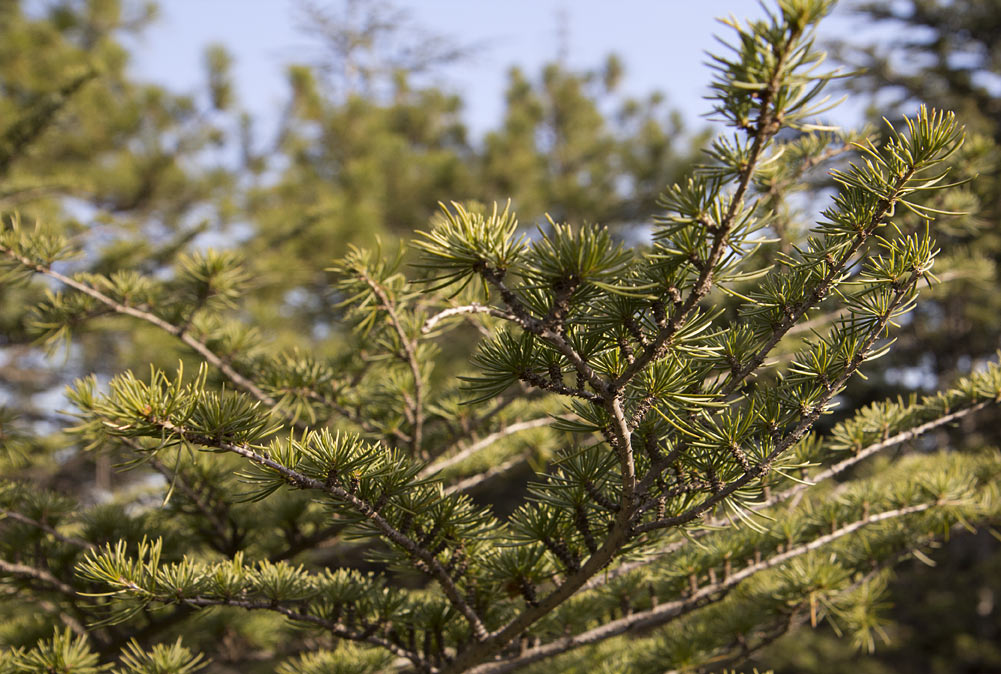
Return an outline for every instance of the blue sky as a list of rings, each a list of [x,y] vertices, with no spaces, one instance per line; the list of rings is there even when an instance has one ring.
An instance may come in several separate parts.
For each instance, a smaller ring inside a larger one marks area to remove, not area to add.
[[[507,0],[399,0],[395,5],[408,9],[417,25],[477,48],[474,58],[444,70],[439,80],[448,88],[461,93],[466,103],[465,117],[474,137],[496,124],[502,112],[507,69],[516,63],[533,76],[541,64],[556,58],[560,43],[557,17],[563,12],[567,20],[566,43],[569,65],[581,68],[596,67],[610,51],[620,55],[626,66],[625,90],[636,95],[661,89],[692,127],[700,124],[698,117],[709,109],[703,98],[710,75],[703,51],[720,49],[712,34],[725,35],[728,29],[715,21],[716,16],[761,16],[762,9],[751,0]],[[177,91],[204,91],[203,49],[209,43],[223,43],[235,57],[234,75],[238,93],[245,106],[267,126],[276,120],[286,92],[284,70],[286,63],[307,61],[316,46],[296,28],[297,0],[161,0],[160,18],[134,46],[133,72],[142,78],[162,83]],[[822,26],[821,37],[858,29],[857,22],[838,13]],[[840,124],[856,124],[859,106],[849,106],[830,114]]]

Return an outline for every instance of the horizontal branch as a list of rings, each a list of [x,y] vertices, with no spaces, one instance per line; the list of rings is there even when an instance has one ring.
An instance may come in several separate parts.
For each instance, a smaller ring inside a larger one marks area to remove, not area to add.
[[[340,638],[379,646],[400,657],[406,658],[419,667],[424,666],[421,658],[415,653],[407,650],[385,638],[365,632],[359,632],[349,629],[342,623],[330,620],[271,601],[257,601],[234,599],[221,599],[201,597],[181,598],[168,595],[164,597],[156,597],[155,600],[164,603],[172,603],[179,602],[193,607],[228,606],[252,610],[265,610],[279,613],[294,621],[311,624],[325,629]]]
[[[518,323],[518,319],[512,314],[493,307],[476,303],[472,303],[468,305],[455,307],[443,310],[427,319],[423,325],[421,331],[425,335],[431,332],[439,322],[453,316],[468,314],[488,314],[494,317]]]

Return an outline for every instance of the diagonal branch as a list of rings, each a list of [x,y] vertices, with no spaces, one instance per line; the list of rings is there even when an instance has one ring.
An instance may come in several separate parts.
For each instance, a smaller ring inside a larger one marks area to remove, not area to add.
[[[508,460],[483,472],[471,476],[445,488],[445,494],[448,495],[463,491],[467,491],[476,487],[487,481],[505,473],[520,465],[526,461],[525,456],[519,456]]]
[[[417,476],[423,478],[446,469],[462,461],[502,439],[525,430],[551,425],[555,419],[551,417],[543,417],[510,424],[466,447],[450,457],[440,459],[426,466]]]
[[[60,273],[45,265],[37,263],[0,244],[0,252],[17,261],[24,266],[38,273],[49,277],[100,302],[116,313],[137,318],[153,325],[176,337],[224,374],[233,383],[248,392],[259,401],[269,406],[274,406],[275,401],[253,382],[239,373],[227,362],[212,350],[202,341],[194,337],[180,326],[175,325],[150,312],[119,302],[93,287]]]
[[[89,549],[95,547],[91,543],[77,537],[59,533],[55,528],[43,522],[31,518],[16,511],[4,509],[0,509],[0,522],[4,519],[10,519],[36,528],[44,531],[60,542],[84,549]]]
[[[900,432],[881,441],[868,446],[847,458],[810,477],[808,483],[801,483],[776,494],[762,502],[754,505],[754,510],[764,509],[785,501],[799,494],[810,487],[841,473],[872,455],[890,447],[906,442],[936,428],[943,426],[983,409],[993,401],[983,401],[969,407],[961,409],[933,420],[926,422],[908,430]]]
[[[853,522],[825,535],[748,566],[717,582],[702,587],[688,596],[677,600],[660,604],[653,608],[624,617],[571,637],[566,637],[526,651],[516,657],[496,663],[488,663],[470,670],[468,674],[501,674],[546,658],[632,631],[660,626],[696,609],[722,599],[724,593],[754,575],[824,546],[838,539],[851,534],[869,525],[926,511],[940,504],[936,503],[923,503],[882,512]]]
[[[789,500],[813,486],[832,478],[879,452],[913,439],[929,431],[956,421],[982,409],[995,401],[983,401],[895,434],[860,450],[851,456],[809,477],[807,482],[800,483],[774,494],[762,501],[746,506],[747,510],[759,512]],[[624,574],[645,566],[676,552],[687,545],[689,539],[681,539],[667,545],[648,558],[623,564],[588,582],[584,589],[595,589]],[[689,533],[689,538],[700,538],[730,523],[730,519],[717,517],[706,521],[703,528]]]
[[[812,408],[767,456],[748,470],[740,477],[718,490],[703,502],[678,515],[638,525],[634,531],[638,533],[676,526],[693,521],[741,488],[768,472],[773,462],[803,437],[821,415],[828,404],[859,368],[884,330],[891,317],[924,274],[917,269],[895,292],[884,314],[872,326],[866,339],[840,376],[831,383],[827,391],[814,403]],[[655,473],[652,467],[643,483]]]
[[[336,485],[319,481],[284,465],[260,453],[248,445],[239,445],[189,432],[168,422],[163,422],[163,428],[177,435],[185,441],[237,454],[282,476],[288,484],[297,488],[321,491],[349,505],[360,514],[369,519],[386,538],[404,550],[424,568],[425,572],[437,581],[452,604],[465,618],[478,639],[486,639],[487,633],[482,621],[459,590],[449,573],[434,554],[395,527],[381,515],[375,506]]]
[[[58,579],[46,570],[22,564],[7,561],[0,558],[0,573],[27,578],[38,581],[51,588],[63,594],[73,597],[77,597],[77,590]]]
[[[607,393],[608,382],[598,374],[566,339],[562,334],[544,321],[534,317],[504,281],[503,272],[490,268],[484,268],[479,271],[484,279],[497,290],[510,310],[508,319],[517,324],[524,330],[538,337],[564,355],[584,380],[589,384],[599,397]]]
[[[912,168],[896,180],[891,197],[883,200],[864,228],[853,239],[851,244],[840,258],[831,267],[821,281],[817,283],[808,295],[785,315],[780,323],[774,327],[769,337],[748,362],[731,376],[719,392],[719,396],[726,396],[736,390],[740,383],[763,363],[768,354],[782,338],[806,313],[824,298],[837,283],[838,279],[858,252],[876,229],[893,210],[902,193],[903,189],[916,171]]]

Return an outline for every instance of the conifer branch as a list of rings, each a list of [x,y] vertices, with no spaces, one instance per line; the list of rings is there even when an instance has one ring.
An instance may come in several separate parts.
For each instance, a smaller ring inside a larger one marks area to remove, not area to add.
[[[428,318],[424,323],[421,329],[421,333],[426,335],[433,331],[439,322],[453,316],[469,314],[484,313],[494,317],[517,323],[520,321],[512,314],[493,307],[476,303],[467,305],[454,307],[443,310]]]
[[[163,596],[154,596],[151,600],[166,603],[177,603],[200,608],[216,606],[226,606],[240,608],[251,611],[256,610],[271,611],[285,616],[293,621],[308,624],[324,629],[339,638],[379,646],[399,657],[406,658],[419,667],[423,667],[425,663],[417,654],[402,647],[392,641],[372,633],[367,629],[361,632],[350,629],[340,621],[333,621],[304,611],[300,608],[289,607],[273,601],[259,601],[230,598],[217,598],[197,596],[193,597],[174,597],[167,595]]]
[[[0,558],[0,573],[31,579],[39,581],[47,587],[54,590],[71,597],[76,597],[77,593],[76,589],[59,580],[46,570],[27,565],[7,561]]]
[[[896,434],[876,443],[870,445],[837,463],[810,477],[808,483],[801,483],[780,492],[761,502],[753,505],[754,510],[763,509],[786,501],[808,489],[841,473],[882,450],[907,442],[927,432],[961,419],[986,407],[992,401],[983,401],[964,408]]]
[[[350,506],[357,512],[372,522],[386,538],[408,553],[418,566],[441,585],[443,591],[459,613],[464,615],[477,639],[486,639],[487,632],[480,618],[457,587],[450,574],[432,552],[396,528],[382,516],[375,506],[342,488],[307,476],[260,453],[248,445],[238,445],[216,438],[212,438],[189,432],[168,422],[162,422],[163,428],[188,442],[237,454],[282,476],[289,485],[299,488],[321,491]]]
[[[0,523],[5,519],[13,520],[36,528],[47,533],[57,540],[63,543],[84,549],[90,549],[94,545],[77,537],[63,534],[59,532],[53,527],[43,522],[36,520],[16,511],[5,509],[0,509]]]
[[[523,457],[517,457],[508,460],[483,472],[468,477],[452,485],[448,486],[445,490],[446,495],[467,491],[475,488],[487,481],[503,474],[524,463],[526,459]]]
[[[872,524],[923,512],[942,504],[938,503],[923,503],[889,510],[863,518],[841,527],[832,532],[747,566],[714,583],[705,585],[683,598],[669,602],[659,603],[656,607],[615,620],[577,635],[565,638],[525,651],[518,656],[495,663],[488,663],[468,670],[470,674],[501,674],[543,659],[629,632],[661,626],[685,614],[724,598],[726,592],[757,573],[770,569],[828,544]]]
[[[777,61],[770,79],[762,93],[757,120],[753,127],[754,140],[746,162],[740,171],[738,181],[723,220],[715,225],[712,244],[709,255],[701,264],[699,276],[686,299],[674,309],[670,317],[658,330],[657,334],[641,352],[610,385],[611,390],[619,391],[653,361],[660,357],[667,342],[684,324],[691,313],[712,288],[714,270],[726,248],[728,236],[734,225],[766,145],[781,130],[781,112],[772,105],[782,83],[787,59],[800,34],[801,29],[790,29],[790,33],[784,46],[777,56]]]
[[[489,447],[499,440],[522,431],[547,426],[553,423],[553,417],[542,417],[539,418],[512,423],[488,435],[464,448],[455,454],[437,460],[426,466],[417,476],[421,477],[427,477],[450,467]]]
[[[497,270],[481,265],[479,271],[483,278],[499,292],[503,301],[507,304],[514,321],[524,330],[538,337],[555,348],[569,360],[579,374],[595,391],[596,396],[588,396],[585,391],[580,391],[580,397],[600,403],[602,398],[608,391],[608,383],[586,361],[561,334],[533,316],[503,280],[503,274]]]
[[[416,347],[416,341],[408,336],[400,319],[395,305],[382,287],[368,274],[363,270],[357,268],[356,272],[379,300],[386,312],[404,350],[403,359],[409,366],[414,383],[414,398],[410,404],[414,427],[411,436],[411,449],[413,457],[418,458],[422,456],[422,450],[424,415],[424,382],[417,356]]]
[[[206,345],[179,326],[173,324],[152,313],[117,301],[93,287],[57,272],[49,266],[35,262],[0,243],[0,252],[35,272],[49,277],[100,302],[116,313],[131,316],[153,325],[177,338],[197,353],[207,362],[215,367],[237,386],[245,390],[265,405],[272,406],[276,402],[253,382],[239,373],[227,362]]]
[[[894,185],[893,196],[882,201],[865,228],[856,235],[850,245],[822,279],[801,302],[787,312],[782,321],[774,328],[766,341],[748,362],[730,377],[719,392],[719,396],[726,396],[733,392],[747,376],[756,370],[764,361],[768,354],[788,331],[812,308],[826,296],[851,261],[876,229],[892,211],[902,195],[902,190],[913,176],[915,171],[913,165],[906,173],[899,177]]]
[[[840,474],[877,453],[916,438],[930,431],[958,420],[983,409],[995,401],[985,400],[897,433],[859,450],[848,457],[809,477],[805,481],[773,494],[765,499],[745,506],[747,510],[759,512],[783,503]],[[689,542],[689,538],[701,538],[731,523],[730,517],[716,517],[705,522],[703,528],[689,533],[687,538],[675,541],[659,549],[649,558],[625,563],[588,582],[584,589],[592,589],[604,585],[620,576],[653,563],[684,548]],[[644,512],[653,506],[648,502],[639,507],[639,512]]]
[[[773,462],[803,437],[821,415],[829,402],[860,367],[896,310],[924,275],[924,271],[918,270],[911,274],[910,278],[896,290],[887,310],[869,329],[867,338],[842,373],[818,399],[791,432],[787,434],[767,456],[738,478],[718,490],[701,503],[676,516],[637,525],[634,532],[639,533],[676,526],[693,521],[738,490],[768,472]],[[652,468],[647,478],[654,474]],[[657,466],[661,471],[666,467]]]

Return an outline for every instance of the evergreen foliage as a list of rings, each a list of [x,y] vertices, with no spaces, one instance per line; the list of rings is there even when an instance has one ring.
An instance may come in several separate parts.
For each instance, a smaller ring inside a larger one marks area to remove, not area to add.
[[[730,53],[714,58],[713,112],[730,129],[709,144],[706,163],[660,195],[647,241],[631,246],[604,226],[551,219],[536,230],[522,229],[512,207],[446,204],[399,253],[351,247],[330,267],[341,324],[334,354],[287,349],[248,321],[252,269],[232,251],[172,254],[154,268],[75,268],[91,241],[10,214],[0,232],[4,292],[32,292],[26,336],[69,349],[102,321],[159,334],[179,363],[141,349],[144,332],[130,331],[149,364],[107,377],[82,372],[67,394],[75,421],[61,433],[43,437],[31,420],[0,418],[7,477],[0,488],[0,576],[4,580],[2,672],[195,672],[209,664],[285,672],[590,670],[599,654],[610,671],[696,671],[737,665],[790,629],[829,620],[864,650],[880,639],[882,592],[894,564],[963,529],[998,520],[998,451],[886,453],[1001,402],[1001,366],[994,361],[929,393],[843,410],[851,382],[865,376],[911,321],[920,288],[935,283],[936,218],[954,215],[931,196],[964,189],[950,166],[963,151],[964,131],[953,114],[922,107],[884,135],[839,135],[816,120],[829,107],[823,89],[839,73],[826,69],[812,33],[832,4],[829,0],[779,0],[760,21],[731,22]],[[136,478],[99,504],[92,491],[45,488],[41,477],[76,450],[119,458]],[[850,153],[852,159],[829,172],[838,191],[812,226],[786,206],[810,170]],[[44,126],[45,106],[8,127],[0,147],[21,149],[24,130]],[[219,77],[211,100],[220,107],[228,97]],[[458,366],[453,353],[475,341],[471,356]],[[353,124],[352,100],[334,115]],[[518,471],[528,460],[538,471],[525,482]],[[483,489],[502,475],[506,489]]]
[[[871,119],[899,120],[921,101],[954,109],[968,128],[966,143],[950,162],[952,179],[978,178],[958,188],[926,195],[929,206],[963,213],[935,218],[936,245],[941,249],[934,271],[941,282],[922,295],[906,331],[879,365],[878,371],[846,392],[846,408],[885,398],[934,390],[992,360],[999,345],[997,264],[1001,257],[997,235],[999,182],[997,67],[998,31],[994,29],[1001,6],[998,2],[908,0],[894,3],[845,2],[842,15],[861,31],[845,31],[832,46],[837,58],[860,74],[844,81],[852,95],[868,94]],[[934,561],[934,568],[916,560],[902,566],[886,591],[887,642],[874,655],[860,658],[845,647],[833,629],[780,640],[755,660],[757,665],[778,671],[821,672],[846,669],[871,674],[918,670],[946,674],[993,671],[1001,667],[1001,616],[993,599],[1001,592],[1001,548],[989,530],[962,534],[924,561]],[[934,443],[960,452],[999,445],[997,409],[989,408],[951,428],[937,430]],[[918,225],[917,216],[906,216],[905,227]],[[866,44],[879,33],[878,44]]]

